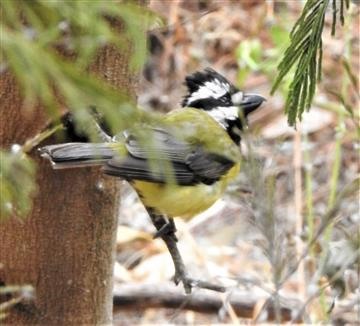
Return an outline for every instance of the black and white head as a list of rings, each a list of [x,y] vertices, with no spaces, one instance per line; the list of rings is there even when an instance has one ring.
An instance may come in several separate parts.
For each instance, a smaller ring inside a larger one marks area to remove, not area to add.
[[[209,67],[203,71],[195,73],[186,77],[185,81],[188,91],[187,95],[183,98],[182,106],[196,108],[204,110],[216,120],[222,127],[226,129],[231,138],[238,144],[240,141],[240,134],[243,127],[243,121],[246,121],[247,115],[259,107],[265,99],[262,96],[243,92],[238,89],[224,77]]]

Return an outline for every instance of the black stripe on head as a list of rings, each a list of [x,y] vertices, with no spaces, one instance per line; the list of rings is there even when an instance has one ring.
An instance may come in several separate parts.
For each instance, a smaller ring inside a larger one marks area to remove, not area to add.
[[[205,110],[211,110],[220,106],[223,107],[228,107],[232,106],[231,97],[227,95],[225,95],[217,99],[211,97],[202,99],[200,99],[193,101],[188,105],[184,105],[184,103],[183,102],[183,106],[189,106],[187,107],[197,108]]]
[[[204,71],[196,72],[193,74],[186,77],[185,84],[188,90],[188,94],[184,98],[182,102],[182,107],[192,107],[207,110],[220,106],[232,106],[231,95],[238,91],[227,79],[212,69],[207,67]]]

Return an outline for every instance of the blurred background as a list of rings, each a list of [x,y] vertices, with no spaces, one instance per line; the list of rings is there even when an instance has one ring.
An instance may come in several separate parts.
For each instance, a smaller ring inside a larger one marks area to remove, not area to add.
[[[305,1],[276,1],[248,0],[244,1],[152,0],[148,6],[166,20],[165,26],[148,32],[149,55],[138,86],[138,103],[144,109],[165,113],[179,107],[185,91],[183,83],[186,74],[212,66],[241,89],[262,94],[268,101],[251,117],[241,148],[244,157],[241,174],[225,197],[208,210],[186,223],[177,220],[180,249],[191,274],[200,278],[218,282],[230,287],[231,291],[223,296],[223,309],[207,314],[191,310],[151,308],[121,312],[117,317],[115,304],[114,324],[159,324],[260,323],[272,319],[265,310],[270,298],[288,307],[291,315],[280,318],[295,321],[301,318],[305,323],[326,321],[341,325],[359,322],[359,226],[360,222],[358,189],[354,184],[359,172],[359,7],[353,3],[346,15],[343,27],[337,27],[335,36],[331,36],[331,13],[327,13],[323,35],[323,73],[311,109],[295,127],[288,126],[284,110],[286,98],[293,71],[287,75],[274,95],[269,94],[277,73],[277,67],[289,42],[289,33],[300,15]],[[156,288],[165,292],[173,274],[173,264],[162,242],[151,238],[153,229],[145,211],[134,192],[124,182],[117,246],[117,262],[115,267],[116,289],[126,284],[164,284]],[[234,310],[229,301],[249,302],[251,309],[245,320],[242,306]]]
[[[46,324],[103,324],[111,320],[112,230],[117,227],[114,302],[114,325],[169,324],[249,324],[294,322],[345,325],[360,324],[360,300],[359,125],[359,4],[359,0],[331,0],[273,1],[269,0],[217,1],[190,0],[124,1],[51,1],[1,0],[0,86],[1,110],[0,237],[0,320],[26,320],[25,324],[41,323]],[[241,172],[224,197],[208,210],[188,222],[177,220],[179,246],[191,277],[227,286],[226,294],[197,288],[186,297],[183,288],[172,283],[173,264],[162,241],[153,237],[154,229],[136,195],[123,181],[118,226],[112,218],[116,188],[114,179],[99,180],[100,170],[90,170],[54,172],[47,163],[39,157],[37,148],[44,142],[61,142],[54,133],[63,127],[56,122],[70,109],[79,131],[90,137],[96,136],[89,127],[93,117],[89,106],[98,110],[115,133],[129,128],[139,121],[157,121],[157,116],[178,108],[185,93],[184,76],[207,67],[215,69],[244,91],[262,94],[268,100],[250,118],[239,149],[242,153]],[[132,102],[136,82],[137,103]],[[7,315],[14,307],[17,313]]]

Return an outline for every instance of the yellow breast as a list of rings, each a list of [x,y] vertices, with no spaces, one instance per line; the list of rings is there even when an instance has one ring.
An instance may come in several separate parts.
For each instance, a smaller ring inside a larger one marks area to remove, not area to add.
[[[238,173],[240,168],[240,164],[236,164],[223,178],[211,185],[200,184],[192,186],[181,186],[166,184],[159,184],[142,181],[133,181],[132,184],[138,193],[145,206],[154,208],[160,213],[165,214],[171,217],[181,217],[185,219],[189,219],[210,207],[212,205],[223,195],[227,185]]]

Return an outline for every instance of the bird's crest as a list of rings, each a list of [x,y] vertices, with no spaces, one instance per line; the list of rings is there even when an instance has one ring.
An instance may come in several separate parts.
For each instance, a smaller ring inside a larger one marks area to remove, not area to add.
[[[185,82],[188,92],[182,102],[182,107],[190,107],[201,108],[206,110],[210,110],[216,106],[233,106],[231,95],[238,90],[224,77],[212,69],[207,67],[204,71],[196,72],[193,74],[186,77]]]

